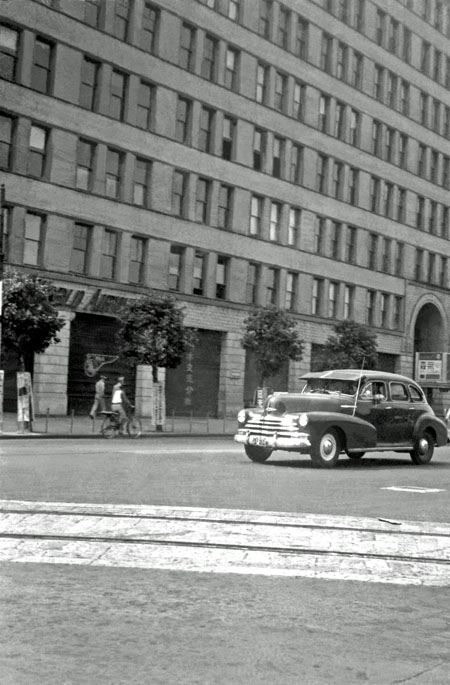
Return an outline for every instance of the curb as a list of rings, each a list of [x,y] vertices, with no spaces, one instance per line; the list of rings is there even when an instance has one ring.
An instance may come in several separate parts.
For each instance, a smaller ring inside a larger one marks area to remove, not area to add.
[[[53,433],[0,433],[0,440],[31,439],[39,440],[46,439],[98,439],[105,440],[101,434],[97,433],[93,434]],[[155,433],[144,433],[136,439],[125,436],[128,440],[135,440],[161,438],[187,438],[191,437],[200,438],[232,438],[235,433],[195,433],[183,432],[177,433],[167,432]]]

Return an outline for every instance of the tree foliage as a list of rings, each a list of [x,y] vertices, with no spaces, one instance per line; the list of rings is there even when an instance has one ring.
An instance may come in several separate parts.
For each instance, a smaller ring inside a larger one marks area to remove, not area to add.
[[[377,361],[377,346],[376,335],[370,332],[365,326],[350,320],[346,320],[338,324],[334,327],[335,335],[329,337],[326,342],[322,351],[319,370],[338,368],[360,368],[364,365],[364,369],[372,369],[376,367]]]
[[[286,312],[271,306],[266,307],[260,307],[253,311],[245,321],[246,330],[241,341],[242,348],[254,352],[256,368],[260,377],[260,383],[263,387],[266,379],[280,372],[284,363],[289,360],[298,361],[302,358],[303,348],[303,341],[299,339],[295,319]]]
[[[118,340],[121,355],[132,364],[144,364],[152,366],[154,383],[157,381],[157,367],[174,368],[180,364],[186,351],[195,342],[192,331],[186,328],[183,323],[184,317],[182,310],[177,307],[175,298],[168,296],[161,296],[154,293],[129,302],[129,306],[122,316],[122,325],[119,331]]]
[[[23,370],[27,362],[34,353],[42,353],[50,344],[59,342],[58,333],[65,324],[64,320],[58,316],[58,311],[53,303],[55,288],[49,281],[36,275],[24,273],[8,269],[3,282],[3,306],[1,320],[2,344],[6,350],[14,350],[18,355],[21,367]]]

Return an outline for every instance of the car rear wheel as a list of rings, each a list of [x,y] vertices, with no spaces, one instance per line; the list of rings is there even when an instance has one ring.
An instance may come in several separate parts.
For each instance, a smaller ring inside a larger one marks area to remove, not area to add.
[[[346,452],[347,456],[351,459],[357,460],[362,458],[365,454],[365,452],[364,451],[360,451],[358,452]]]
[[[313,442],[311,452],[311,458],[315,466],[322,468],[330,468],[334,466],[338,460],[341,448],[341,441],[339,435],[333,428],[323,433],[319,439]]]
[[[433,437],[429,431],[424,431],[416,440],[413,448],[410,452],[410,457],[414,464],[421,465],[429,463],[433,457],[434,449],[434,441]]]
[[[245,450],[246,454],[252,461],[261,463],[265,461],[271,456],[272,450],[270,447],[262,447],[251,445],[245,445]]]

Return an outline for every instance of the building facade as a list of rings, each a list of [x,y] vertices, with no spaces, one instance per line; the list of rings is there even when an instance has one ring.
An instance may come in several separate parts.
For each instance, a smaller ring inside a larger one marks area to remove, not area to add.
[[[291,364],[276,382],[279,389],[295,389],[299,373],[312,369],[319,350],[338,320],[353,319],[376,332],[382,367],[413,375],[415,352],[448,352],[450,317],[450,2],[432,0],[30,0],[3,0],[0,4],[0,179],[6,188],[5,232],[6,264],[49,277],[58,288],[59,307],[66,320],[60,343],[35,359],[34,380],[38,411],[61,413],[86,406],[97,370],[113,374],[122,368],[114,336],[118,309],[125,301],[152,290],[174,295],[185,311],[185,324],[198,330],[200,344],[179,368],[166,373],[168,409],[222,415],[250,402],[256,381],[252,362],[240,345],[245,319],[253,306],[271,304],[292,312],[306,346],[303,361]],[[145,395],[146,374],[138,372],[137,385]],[[443,396],[436,387],[428,392],[435,403]]]

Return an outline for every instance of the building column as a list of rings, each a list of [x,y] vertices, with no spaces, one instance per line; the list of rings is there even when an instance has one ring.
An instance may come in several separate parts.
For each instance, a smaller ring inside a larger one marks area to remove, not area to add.
[[[51,415],[67,415],[67,390],[69,359],[69,351],[71,322],[75,316],[74,312],[62,311],[58,315],[65,320],[65,324],[59,333],[60,342],[51,344],[44,353],[35,355],[33,381],[35,414],[45,414],[48,410]]]
[[[243,407],[244,387],[245,351],[241,346],[240,341],[242,336],[241,332],[229,332],[222,335],[219,384],[218,410],[219,416],[227,416],[236,414]]]

